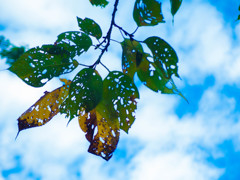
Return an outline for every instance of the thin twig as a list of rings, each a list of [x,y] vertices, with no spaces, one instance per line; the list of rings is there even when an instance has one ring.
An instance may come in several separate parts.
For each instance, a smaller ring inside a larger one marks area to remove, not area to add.
[[[107,51],[110,44],[112,30],[115,23],[115,16],[117,11],[117,7],[119,2],[119,0],[115,0],[114,9],[112,14],[112,18],[110,26],[106,36],[102,42],[95,47],[96,49],[100,47],[100,45],[101,47],[103,43],[107,43],[106,44],[102,50],[101,53],[98,58],[96,62],[91,66],[89,67],[94,68],[95,68],[97,64],[98,65],[100,62],[101,64],[101,59],[104,53]]]

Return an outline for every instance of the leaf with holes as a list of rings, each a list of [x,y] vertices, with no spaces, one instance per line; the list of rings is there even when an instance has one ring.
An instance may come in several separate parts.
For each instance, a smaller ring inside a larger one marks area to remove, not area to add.
[[[65,32],[60,34],[58,37],[57,41],[54,43],[56,44],[59,46],[60,46],[69,51],[72,58],[74,58],[77,54],[78,56],[80,55],[84,52],[85,52],[89,49],[92,44],[92,41],[90,37],[84,33],[83,33],[76,31],[68,31],[70,32]]]
[[[166,73],[162,67],[162,66],[157,65],[158,62],[153,62],[148,60],[148,58],[152,57],[149,54],[145,53],[143,53],[142,60],[141,64],[138,66],[137,70],[137,74],[139,78],[147,87],[156,92],[160,91],[161,93],[166,94],[178,94],[188,102],[186,98],[183,95],[177,88],[172,78],[166,76]]]
[[[109,2],[106,0],[88,0],[90,1],[92,5],[99,6],[103,7],[102,8],[107,6]]]
[[[136,0],[135,3],[134,7],[133,16],[134,20],[138,26],[154,26],[160,23],[161,23],[165,22],[163,17],[161,7],[161,3],[156,0]]]
[[[118,71],[113,71],[108,74],[108,76],[104,79],[103,84],[103,99],[107,105],[109,109],[112,109],[108,111],[111,112],[116,112],[111,114],[116,114],[120,123],[120,128],[126,132],[128,133],[128,131],[135,119],[135,111],[137,107],[137,103],[135,99],[139,97],[139,93],[137,88],[130,77]]]
[[[171,13],[173,17],[175,14],[176,14],[180,7],[182,2],[182,0],[170,0],[171,8]]]
[[[179,77],[178,73],[178,69],[177,62],[178,64],[178,59],[177,55],[175,51],[169,44],[159,37],[150,37],[143,41],[146,43],[148,47],[151,51],[153,55],[154,61],[157,66],[165,72],[164,74],[166,74],[166,78],[172,78],[170,77],[174,74],[177,77]]]
[[[84,20],[78,17],[77,16],[78,25],[83,32],[87,34],[97,38],[98,39],[100,39],[102,36],[102,31],[99,25],[93,20],[89,18],[85,18]]]
[[[56,45],[42,45],[44,46],[40,47],[33,48],[24,53],[8,70],[9,70],[14,73],[26,83],[34,87],[40,87],[44,85],[50,80],[54,77],[57,77],[63,74],[69,73],[73,71],[78,65],[77,61],[71,59],[70,56],[69,52],[62,47],[60,47]]]
[[[134,40],[127,39],[123,39],[125,40],[121,43],[123,51],[122,52],[122,69],[124,74],[126,74],[133,79],[134,75],[137,70],[137,66],[141,63],[141,56],[143,52],[143,49],[140,43]]]
[[[88,112],[84,108],[80,108],[79,115],[79,123],[82,130],[86,133],[86,137],[90,144],[88,151],[96,155],[100,156],[106,160],[110,159],[118,143],[120,131],[120,128],[126,132],[128,131],[135,119],[134,114],[136,107],[136,103],[135,99],[140,97],[138,91],[131,78],[121,72],[115,71],[111,71],[108,75],[103,82],[103,96],[101,101],[96,107],[96,108]]]
[[[18,126],[19,130],[18,133],[22,130],[43,125],[50,121],[55,115],[59,113],[59,107],[64,100],[65,100],[68,95],[69,91],[69,86],[71,82],[66,80],[61,80],[65,82],[65,86],[64,84],[63,86],[58,88],[51,92],[45,92],[45,95],[43,96],[33,105],[18,118]]]
[[[119,126],[119,122],[116,118],[112,118],[108,116],[111,114],[106,113],[106,109],[108,109],[108,107],[102,103],[100,103],[96,108],[89,112],[88,113],[82,109],[81,114],[78,119],[79,120],[79,124],[82,130],[86,133],[86,137],[90,144],[88,151],[89,152],[96,155],[101,157],[106,160],[109,160],[112,156],[112,155],[116,148],[119,140],[120,131]]]
[[[170,85],[170,79],[167,79],[164,75],[163,70],[159,69],[153,62],[150,62],[147,58],[150,56],[144,52],[142,62],[139,66],[137,70],[137,74],[139,78],[147,87],[156,92],[160,91],[163,93],[174,93],[173,90],[171,91],[170,92],[171,88],[166,85]]]
[[[80,108],[83,108],[88,112],[95,108],[101,100],[102,98],[103,86],[103,82],[101,77],[96,70],[89,68],[85,68],[80,71],[74,78],[71,84],[68,98],[66,101],[66,105],[65,109],[68,109],[65,111],[69,111],[70,115],[70,120],[79,115],[79,112]]]

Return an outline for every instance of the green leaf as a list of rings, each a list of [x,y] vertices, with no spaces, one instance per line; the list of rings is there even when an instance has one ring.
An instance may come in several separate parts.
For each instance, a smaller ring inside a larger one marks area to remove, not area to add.
[[[90,1],[92,5],[99,6],[103,7],[101,8],[106,7],[106,4],[107,6],[109,2],[106,0],[88,0]]]
[[[110,113],[113,118],[115,113],[116,117],[117,116],[120,122],[120,128],[126,132],[128,133],[128,131],[135,119],[135,118],[134,114],[137,107],[137,103],[134,99],[139,98],[139,93],[137,88],[130,77],[118,71],[113,71],[108,74],[108,76],[104,79],[103,84],[103,88],[104,92],[103,95],[103,99],[108,108]]]
[[[120,128],[126,132],[128,131],[135,119],[134,114],[135,109],[136,110],[136,103],[135,99],[140,97],[138,91],[131,78],[121,72],[114,71],[110,72],[103,82],[103,97],[100,103],[96,106],[97,107],[89,112],[87,112],[84,107],[80,109],[79,116],[79,124],[82,130],[86,133],[86,137],[90,144],[88,151],[107,160],[111,158],[113,153],[117,146],[119,140]]]
[[[19,47],[16,46],[10,43],[10,41],[5,39],[4,36],[0,36],[0,57],[5,58],[6,58],[6,63],[10,65],[11,65],[26,51],[26,47],[23,46]]]
[[[76,56],[77,54],[78,56],[80,55],[84,52],[85,52],[89,49],[92,44],[92,41],[90,37],[84,33],[83,33],[76,31],[68,31],[70,32],[65,32],[60,34],[58,37],[57,41],[54,43],[57,44],[59,46],[63,47],[70,52],[70,55],[72,58]]]
[[[179,77],[178,72],[178,68],[177,64],[178,62],[178,58],[176,53],[174,49],[166,42],[162,39],[158,37],[150,37],[143,41],[145,42],[151,51],[153,55],[154,61],[158,68],[160,68],[163,72],[164,75],[165,73],[166,78],[172,78],[170,77],[174,74],[177,77]]]
[[[161,3],[156,0],[136,0],[135,2],[133,14],[133,17],[135,21],[138,26],[154,26],[160,23],[161,23],[165,22],[163,17],[161,7]]]
[[[97,38],[98,39],[100,39],[102,36],[102,31],[100,27],[94,20],[87,18],[84,19],[84,20],[78,17],[77,16],[78,26],[79,26],[81,30],[87,34]]]
[[[182,2],[182,0],[170,0],[171,8],[171,13],[173,17],[175,14],[176,14],[180,7]]]
[[[103,82],[101,77],[96,70],[89,68],[84,68],[75,76],[70,86],[70,90],[68,100],[67,98],[66,110],[67,108],[70,112],[70,120],[79,115],[79,111],[82,107],[83,108],[88,112],[95,108],[101,100],[102,98],[103,86]]]
[[[142,61],[137,70],[137,74],[139,78],[147,87],[156,92],[160,91],[161,93],[166,94],[177,94],[181,95],[181,94],[177,89],[172,79],[165,76],[162,68],[157,66],[154,62],[150,62],[147,58],[151,56],[150,55],[144,52]]]
[[[134,40],[127,39],[123,39],[125,40],[121,43],[123,51],[122,54],[122,69],[124,74],[126,74],[133,79],[134,75],[137,70],[137,66],[141,63],[141,58],[143,51],[142,45],[138,42]]]
[[[58,45],[42,45],[44,46],[40,47],[33,48],[24,53],[9,69],[10,71],[14,73],[26,83],[31,86],[36,87],[41,87],[54,77],[57,77],[63,74],[69,73],[75,69],[78,65],[77,61],[71,59],[70,56],[69,52],[62,47],[56,46]]]

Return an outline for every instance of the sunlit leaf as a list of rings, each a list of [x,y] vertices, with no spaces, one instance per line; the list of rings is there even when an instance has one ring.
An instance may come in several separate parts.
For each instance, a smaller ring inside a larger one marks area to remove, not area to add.
[[[92,41],[90,37],[84,33],[83,33],[76,31],[68,31],[70,32],[65,32],[60,34],[55,44],[58,44],[58,46],[65,47],[63,48],[69,51],[72,58],[76,56],[77,54],[78,56],[80,55],[84,52],[85,52],[89,49],[92,44]]]
[[[10,71],[14,73],[26,83],[34,87],[40,87],[44,85],[50,80],[54,77],[58,77],[60,75],[71,72],[72,71],[78,66],[78,62],[74,60],[71,59],[70,56],[69,52],[62,47],[60,47],[56,45],[42,45],[44,46],[40,47],[33,48],[26,52],[15,62],[13,64],[9,69]]]
[[[94,154],[100,156],[106,160],[109,160],[117,146],[119,138],[119,132],[121,128],[127,133],[135,119],[134,115],[136,108],[136,103],[135,99],[139,97],[138,91],[131,78],[121,72],[113,71],[104,79],[103,84],[103,97],[100,103],[96,107],[96,108],[88,112],[84,108],[80,108],[79,117],[79,123],[82,130],[86,133],[86,137],[90,144],[89,148],[89,152]]]
[[[92,5],[104,7],[106,7],[106,4],[107,6],[109,2],[106,0],[88,0],[90,1]]]
[[[163,17],[161,8],[161,4],[159,1],[155,0],[136,0],[135,2],[133,14],[133,17],[135,21],[138,26],[152,26],[165,22]]]
[[[111,112],[116,112],[117,117],[120,122],[120,128],[126,132],[128,133],[128,131],[135,119],[135,111],[137,107],[137,103],[135,99],[139,97],[139,93],[137,88],[130,77],[118,71],[113,71],[109,73],[109,75],[104,79],[103,84],[103,91],[104,89],[103,99],[106,103],[110,110],[111,108],[113,109],[109,111]],[[115,113],[110,113],[113,114]]]
[[[126,74],[133,79],[135,73],[137,69],[137,67],[141,62],[141,58],[143,51],[143,49],[140,43],[134,40],[127,39],[123,39],[125,40],[121,43],[123,51],[122,54],[122,69],[124,74]]]
[[[139,66],[137,70],[137,74],[139,78],[147,87],[156,92],[160,91],[162,93],[174,93],[171,86],[167,86],[172,84],[170,84],[170,79],[165,78],[164,74],[165,73],[154,64],[156,63],[151,62],[147,59],[149,56],[148,54],[144,53],[143,55],[142,62]]]
[[[180,7],[182,2],[182,0],[170,0],[171,8],[171,13],[173,17],[175,14],[176,14]]]
[[[86,133],[86,137],[90,144],[88,151],[89,152],[98,156],[100,156],[106,160],[109,160],[112,156],[113,153],[117,146],[119,139],[120,130],[119,129],[119,121],[115,118],[108,119],[109,114],[105,114],[107,113],[102,109],[108,109],[106,108],[108,107],[101,103],[96,107],[97,108],[87,113],[83,110],[78,118],[81,129]]]
[[[22,130],[29,128],[40,126],[44,125],[45,124],[51,120],[55,115],[59,113],[59,107],[64,100],[65,100],[68,95],[69,91],[69,86],[71,82],[72,81],[62,80],[67,83],[61,87],[58,88],[51,92],[45,92],[44,96],[43,96],[33,105],[18,118],[18,125],[19,131],[18,133]]]
[[[154,61],[157,66],[165,72],[166,72],[166,78],[170,78],[173,74],[177,77],[179,77],[178,73],[178,69],[177,62],[178,64],[178,59],[177,55],[175,51],[169,44],[159,37],[149,37],[143,42],[147,44],[153,55]]]
[[[100,39],[102,36],[102,31],[100,27],[94,20],[87,18],[84,19],[84,20],[78,17],[77,16],[78,25],[82,31],[89,35],[96,37],[98,39]]]
[[[101,77],[96,70],[89,68],[85,68],[80,71],[74,78],[71,84],[70,89],[69,96],[66,103],[66,107],[70,112],[70,120],[79,115],[79,112],[80,108],[83,108],[88,112],[95,108],[101,100],[102,98],[103,86],[103,82]]]

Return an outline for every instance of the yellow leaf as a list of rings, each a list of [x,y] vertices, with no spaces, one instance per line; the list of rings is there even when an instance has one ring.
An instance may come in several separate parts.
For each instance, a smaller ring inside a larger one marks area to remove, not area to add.
[[[112,156],[113,153],[117,146],[119,139],[119,132],[120,126],[119,122],[117,118],[109,119],[109,114],[104,110],[102,110],[103,103],[101,103],[101,104],[91,111],[87,113],[83,108],[81,110],[79,118],[78,118],[81,129],[86,133],[86,137],[90,144],[88,151],[89,152],[98,156],[100,156],[106,160],[109,160]],[[107,109],[106,107],[105,105],[105,109]]]
[[[18,135],[21,130],[22,130],[33,127],[41,126],[45,124],[51,120],[55,115],[59,113],[59,107],[63,102],[66,98],[68,96],[69,88],[71,81],[63,80],[62,81],[66,84],[50,92],[46,91],[44,96],[43,96],[33,105],[18,118],[18,126],[19,130]]]

